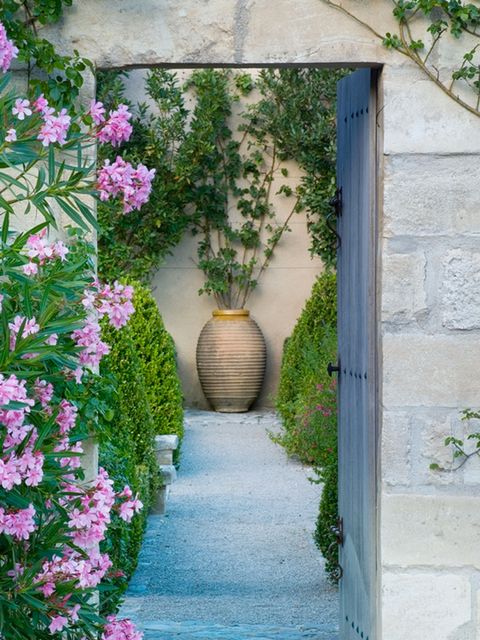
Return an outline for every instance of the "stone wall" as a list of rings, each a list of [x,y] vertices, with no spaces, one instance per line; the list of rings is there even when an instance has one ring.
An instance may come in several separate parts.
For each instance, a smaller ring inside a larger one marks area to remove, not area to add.
[[[477,118],[460,108],[399,54],[385,51],[367,30],[316,0],[277,0],[238,0],[229,4],[221,0],[187,0],[180,4],[154,0],[140,4],[131,0],[113,4],[110,0],[82,0],[70,14],[61,34],[66,49],[74,45],[102,66],[222,64],[292,64],[384,65],[380,90],[382,106],[378,122],[383,137],[378,160],[381,167],[379,269],[380,316],[379,321],[381,443],[379,461],[378,598],[381,640],[473,640],[480,637],[480,573],[478,543],[480,527],[479,462],[472,460],[456,473],[429,472],[431,461],[445,461],[444,435],[465,431],[458,414],[462,408],[479,404],[480,309],[476,284],[480,280],[478,180],[480,153],[480,129]],[[382,0],[348,4],[382,33],[395,30],[391,17],[391,4]],[[438,68],[449,67],[449,52],[436,61]]]
[[[311,257],[309,253],[310,240],[306,228],[306,217],[304,213],[295,214],[289,226],[291,231],[285,234],[278,246],[271,262],[248,301],[247,307],[261,328],[267,345],[267,368],[262,391],[256,406],[272,407],[277,388],[284,340],[289,336],[305,302],[309,295],[315,278],[322,270],[321,259]],[[158,271],[153,280],[153,290],[162,316],[175,341],[180,375],[186,406],[208,408],[196,372],[196,343],[201,330],[216,306],[213,298],[197,294],[203,283],[203,274],[195,265],[198,239],[187,232],[182,240]],[[144,85],[145,70],[132,70],[126,83],[126,95],[133,101],[146,101]],[[284,163],[289,171],[288,179],[276,172],[272,193],[276,192],[281,184],[288,184],[293,190],[298,185],[300,177],[298,165],[294,162]],[[271,197],[278,223],[282,223],[289,214],[295,198],[278,195]],[[243,108],[241,104],[234,106],[231,128],[234,132],[240,122],[238,115]],[[235,225],[235,209],[232,202],[231,220]],[[188,71],[178,71],[179,78],[186,78]],[[249,95],[249,101],[256,98]]]

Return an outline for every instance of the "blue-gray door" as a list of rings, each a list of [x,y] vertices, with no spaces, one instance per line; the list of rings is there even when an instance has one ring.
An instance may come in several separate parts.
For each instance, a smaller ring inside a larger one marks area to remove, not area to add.
[[[343,573],[340,583],[340,640],[377,640],[376,629],[377,590],[376,568],[377,506],[376,331],[375,259],[376,251],[376,94],[375,71],[363,68],[340,81],[338,88],[337,130],[338,135],[337,180],[341,201],[337,227],[339,236],[338,269],[339,397],[339,514],[343,521],[343,544],[340,548],[339,559]]]

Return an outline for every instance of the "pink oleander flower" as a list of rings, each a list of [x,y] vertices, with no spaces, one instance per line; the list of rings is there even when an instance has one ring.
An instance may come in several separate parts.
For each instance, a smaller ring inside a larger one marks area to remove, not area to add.
[[[132,116],[126,105],[120,104],[117,109],[110,112],[109,117],[105,122],[100,130],[97,134],[98,139],[103,143],[110,143],[113,147],[118,146],[124,141],[128,141],[134,128],[129,122]]]
[[[50,560],[45,562],[42,567],[42,571],[35,578],[35,583],[41,583],[38,588],[46,598],[55,593],[57,583],[62,584],[66,581],[76,581],[76,588],[94,588],[99,584],[112,564],[107,554],[102,554],[95,550],[89,550],[86,558],[77,552],[65,547],[62,555],[56,555]]]
[[[32,111],[30,107],[30,103],[29,100],[20,98],[15,100],[15,105],[12,109],[12,114],[20,120],[24,120],[26,116],[32,115]]]
[[[53,617],[51,622],[49,626],[49,630],[51,634],[53,634],[64,629],[68,623],[68,618],[60,615],[57,615]]]
[[[121,194],[124,207],[124,213],[128,213],[135,209],[140,209],[142,205],[148,201],[152,187],[152,182],[155,175],[155,169],[149,170],[143,165],[139,164],[136,169],[128,162],[124,161],[119,155],[113,164],[106,160],[103,167],[99,170],[97,187],[100,192],[100,199],[104,201]]]
[[[52,346],[56,345],[58,341],[58,334],[54,333],[52,333],[49,337],[45,339],[45,344]]]
[[[131,301],[134,293],[133,287],[115,282],[112,288],[109,284],[102,285],[98,282],[98,287],[97,304],[96,308],[100,317],[108,316],[111,325],[118,329],[125,325],[134,312],[134,307]]]
[[[22,333],[19,337],[24,338],[30,335],[37,334],[40,328],[36,321],[35,317],[28,319],[23,316],[18,315],[14,317],[14,321],[9,323],[10,333],[10,349],[13,350],[16,344],[17,336],[21,328],[23,323],[25,323],[23,328]]]
[[[62,241],[56,241],[53,246],[54,256],[60,259],[61,262],[65,261],[66,257],[66,256],[69,252],[69,250],[66,246]]]
[[[17,57],[19,51],[12,41],[8,39],[4,25],[0,21],[0,68],[4,73],[7,72],[10,67],[12,60]]]
[[[14,486],[21,484],[22,480],[17,464],[15,456],[10,456],[7,460],[0,459],[0,484],[4,490],[10,491]]]
[[[67,113],[66,109],[62,109],[56,116],[47,109],[44,113],[44,122],[39,132],[38,139],[41,140],[43,146],[47,147],[52,143],[57,143],[62,145],[66,142],[66,138],[71,121],[71,117]]]
[[[92,118],[95,124],[98,125],[102,124],[105,120],[105,109],[102,102],[98,102],[93,99],[90,104],[90,108],[88,113]]]
[[[54,388],[52,384],[44,380],[37,378],[34,384],[34,392],[36,399],[41,403],[42,408],[46,408],[49,404],[53,397],[54,393]]]
[[[6,379],[4,375],[0,374],[0,406],[6,407],[11,401],[24,403],[26,405],[33,406],[34,401],[27,398],[26,381],[24,380],[19,380],[13,373]]]
[[[82,367],[87,367],[94,368],[98,366],[103,356],[109,353],[109,346],[101,340],[101,330],[100,326],[94,317],[89,317],[86,322],[83,328],[74,331],[72,336],[78,347],[83,347],[79,356],[79,362]]]
[[[48,107],[48,102],[45,98],[43,94],[41,94],[33,103],[33,108],[35,112],[44,114],[46,110]]]
[[[7,130],[7,134],[5,137],[5,142],[15,142],[17,139],[17,134],[15,129],[14,128],[10,128]]]
[[[29,260],[37,259],[41,265],[50,260],[59,259],[64,262],[69,251],[65,244],[59,240],[49,244],[45,237],[46,233],[46,229],[43,229],[40,233],[31,235],[26,242],[27,256],[31,259]]]
[[[144,634],[137,630],[131,620],[127,619],[119,620],[113,615],[107,617],[107,623],[104,629],[104,632],[101,637],[101,640],[142,640]]]
[[[63,436],[69,433],[72,428],[74,428],[78,413],[78,410],[76,406],[66,400],[61,400],[59,411],[55,420],[60,428],[60,434]]]
[[[0,533],[5,533],[13,537],[18,540],[27,540],[36,527],[34,520],[35,512],[33,505],[30,505],[28,508],[7,512],[0,506]]]
[[[135,514],[140,512],[143,507],[143,503],[139,499],[137,495],[133,500],[128,500],[120,504],[119,510],[119,514],[120,518],[126,522],[130,522]]]
[[[29,275],[30,276],[39,274],[38,273],[38,265],[35,263],[31,261],[24,265],[23,264],[22,270],[25,275]]]

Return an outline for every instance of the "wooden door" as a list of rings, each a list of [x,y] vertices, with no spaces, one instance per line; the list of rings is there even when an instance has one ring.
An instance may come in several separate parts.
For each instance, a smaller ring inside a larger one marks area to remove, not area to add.
[[[339,404],[339,514],[343,521],[343,544],[340,548],[339,561],[343,573],[340,583],[340,640],[377,640],[376,629],[377,583],[376,577],[377,497],[376,341],[375,268],[376,241],[375,208],[376,180],[376,89],[374,71],[362,68],[339,82],[337,116],[338,137],[337,178],[341,203],[337,226],[339,237],[338,264]]]

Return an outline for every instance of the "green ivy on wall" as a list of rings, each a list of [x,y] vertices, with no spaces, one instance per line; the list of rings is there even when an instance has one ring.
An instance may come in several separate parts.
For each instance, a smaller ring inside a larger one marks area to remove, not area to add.
[[[83,84],[85,71],[89,68],[93,71],[92,63],[76,50],[70,55],[60,55],[52,43],[41,36],[41,28],[45,25],[56,23],[60,20],[66,7],[71,7],[74,0],[3,0],[1,4],[1,19],[10,38],[14,40],[19,50],[18,61],[26,65],[30,89],[37,94],[43,93],[54,107],[71,110]]]

